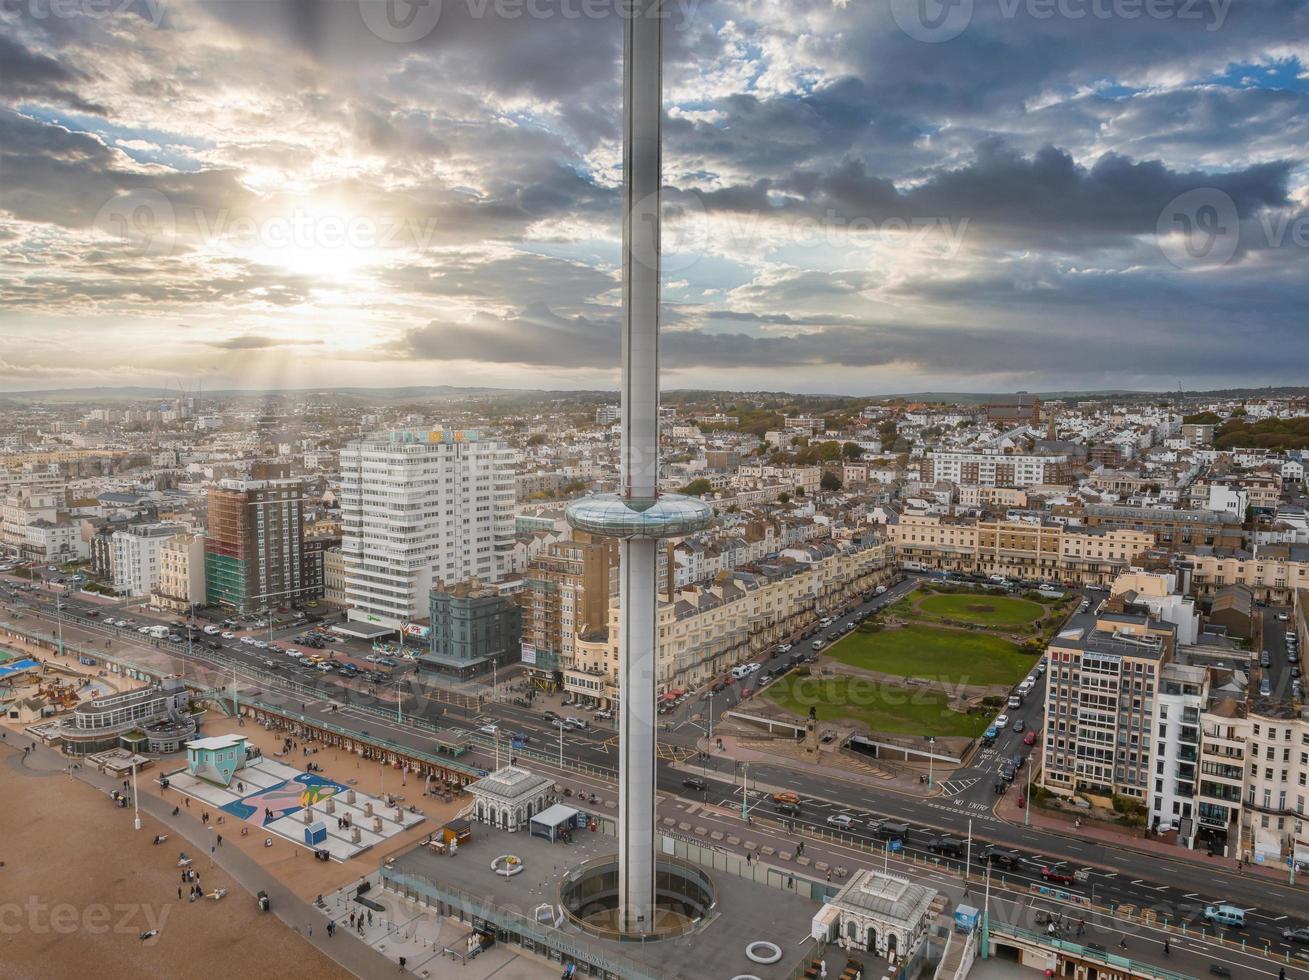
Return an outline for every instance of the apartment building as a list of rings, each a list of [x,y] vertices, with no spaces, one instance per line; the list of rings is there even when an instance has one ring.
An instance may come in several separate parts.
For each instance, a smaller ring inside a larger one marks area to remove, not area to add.
[[[1300,706],[1257,698],[1250,705],[1240,731],[1245,736],[1246,764],[1245,793],[1242,806],[1242,849],[1254,859],[1283,865],[1293,855],[1297,861],[1309,861],[1309,834],[1306,830],[1309,814],[1306,808],[1309,795],[1309,720]]]
[[[229,606],[243,613],[285,605],[311,597],[304,579],[304,481],[290,477],[286,464],[260,464],[252,468],[249,479],[223,480],[210,491],[208,501],[208,531],[205,543],[205,576],[208,603]]]
[[[329,606],[338,609],[345,609],[348,602],[345,587],[345,564],[342,550],[338,544],[323,551],[323,602]]]
[[[576,650],[576,639],[586,630],[603,626],[607,620],[610,596],[617,589],[618,549],[616,539],[598,537],[576,530],[573,540],[551,543],[527,567],[518,596],[522,611],[522,658],[528,673],[544,686],[553,686],[556,671],[572,663]]]
[[[825,542],[807,546],[805,560],[786,558],[720,574],[713,583],[685,588],[661,599],[657,609],[656,685],[660,695],[693,688],[727,671],[736,663],[762,657],[770,648],[827,612],[865,595],[895,572],[885,543],[875,538],[859,542]],[[616,599],[609,604],[607,625],[588,631],[576,641],[574,660],[563,669],[564,689],[594,706],[612,706],[618,696],[619,646],[619,611]]]
[[[796,488],[802,488],[805,494],[810,495],[819,492],[822,474],[822,466],[781,466],[764,463],[751,463],[740,466],[737,470],[733,482],[739,484],[746,482],[755,485],[781,485],[788,488],[787,492],[794,494]]]
[[[29,527],[39,522],[52,526],[67,522],[67,496],[64,482],[58,463],[38,465],[30,463],[12,468],[0,467],[0,545],[10,552],[31,557],[43,557],[35,554],[35,547],[44,545],[39,534],[34,536]]]
[[[1253,554],[1244,552],[1226,555],[1186,555],[1177,564],[1187,588],[1198,597],[1213,595],[1229,585],[1242,585],[1252,592],[1256,600],[1267,603],[1289,603],[1296,590],[1309,588],[1309,545],[1275,546],[1257,546]]]
[[[431,587],[474,579],[498,582],[513,544],[514,467],[512,450],[471,430],[435,430],[428,432],[400,430],[349,443],[341,454],[341,497],[346,595],[350,618],[395,627],[426,615]]]
[[[114,588],[120,593],[132,596],[144,596],[150,594],[158,584],[162,569],[161,553],[167,541],[184,530],[180,525],[158,523],[129,526],[114,533],[111,540],[113,580]]]
[[[194,605],[204,605],[206,601],[205,574],[205,540],[202,534],[179,533],[163,543],[159,551],[160,567],[159,579],[152,592],[151,604],[160,608],[185,613]]]
[[[1242,548],[1246,542],[1242,525],[1243,517],[1233,514],[1202,510],[1104,505],[1089,505],[1082,512],[1062,511],[1072,517],[1080,517],[1088,527],[1135,530],[1152,534],[1158,547],[1174,551],[1193,551],[1200,548]]]
[[[1208,670],[1203,666],[1178,662],[1165,662],[1159,668],[1154,720],[1154,770],[1149,799],[1149,818],[1151,828],[1159,832],[1176,831],[1179,845],[1192,848],[1199,829],[1197,807],[1200,774],[1201,716],[1208,699]]]
[[[1071,528],[1041,521],[955,519],[933,515],[904,515],[887,526],[888,539],[907,568],[1003,576],[1033,580],[1047,580],[1081,585],[1108,584],[1155,544],[1149,533],[1124,529]]]
[[[1047,484],[1063,484],[1071,481],[1071,468],[1068,455],[1057,454],[1007,454],[996,452],[937,451],[926,454],[921,465],[921,480],[928,485],[942,479],[958,485],[1023,487]]]
[[[520,655],[521,625],[521,609],[513,600],[495,587],[472,580],[451,587],[432,590],[430,602],[430,651],[419,656],[420,667],[450,676],[464,678],[476,676],[517,661]]]
[[[1175,627],[1140,616],[1110,614],[1078,617],[1049,645],[1046,684],[1045,747],[1040,782],[1049,790],[1066,795],[1083,794],[1109,804],[1115,796],[1134,798],[1146,807],[1154,784],[1155,712],[1162,671],[1175,650]]]

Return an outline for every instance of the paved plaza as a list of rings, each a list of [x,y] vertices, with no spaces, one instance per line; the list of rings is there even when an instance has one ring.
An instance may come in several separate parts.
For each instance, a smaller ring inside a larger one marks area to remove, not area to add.
[[[419,824],[425,816],[386,804],[380,799],[316,773],[304,772],[264,755],[244,765],[227,788],[199,779],[183,769],[168,774],[170,787],[215,810],[211,823],[221,813],[237,821],[228,836],[236,836],[245,830],[264,836],[274,835],[305,847],[325,849],[335,861],[344,861]],[[305,842],[305,827],[316,820],[324,822],[327,838],[314,846]]]
[[[511,936],[481,956],[505,945],[516,951],[521,943],[560,962],[546,947],[580,950],[591,962],[615,964],[620,975],[707,980],[748,976],[771,980],[787,977],[815,947],[809,937],[813,916],[821,908],[798,879],[788,889],[785,875],[778,878],[779,887],[746,880],[726,871],[710,871],[717,893],[717,905],[696,929],[684,936],[646,944],[610,941],[589,936],[562,917],[558,902],[559,879],[585,861],[615,852],[615,839],[602,833],[578,832],[572,844],[553,843],[521,832],[511,833],[475,823],[472,841],[451,857],[418,846],[391,861],[388,871],[419,883],[426,881],[469,897],[478,917],[493,907],[520,924],[507,929]],[[408,962],[418,965],[426,955],[431,976],[445,976],[457,954],[443,952],[449,944],[443,934],[441,942],[417,946]],[[779,962],[767,966],[749,961],[745,946],[756,939],[777,943],[784,955]],[[508,854],[522,858],[523,871],[508,878],[492,870],[493,859]],[[428,938],[420,931],[405,941],[411,943]],[[461,922],[463,936],[469,932],[468,922]],[[344,894],[345,908],[354,900]],[[534,932],[542,941],[529,938]]]

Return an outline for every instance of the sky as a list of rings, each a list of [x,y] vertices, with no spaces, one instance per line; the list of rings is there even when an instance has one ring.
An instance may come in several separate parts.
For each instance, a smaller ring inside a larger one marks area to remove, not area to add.
[[[1282,0],[664,0],[663,386],[828,393],[1199,388],[1309,383],[1309,3]],[[621,289],[621,55],[624,0],[0,0],[0,391],[102,385],[226,388],[420,385],[597,388],[616,386]]]

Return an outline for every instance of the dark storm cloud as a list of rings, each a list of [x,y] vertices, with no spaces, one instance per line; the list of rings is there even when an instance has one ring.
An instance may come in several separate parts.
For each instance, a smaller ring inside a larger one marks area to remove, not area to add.
[[[50,57],[27,48],[14,36],[0,33],[0,90],[7,98],[68,107],[89,113],[104,113],[104,107],[79,95],[75,89],[87,79],[80,73],[72,70]]]
[[[1110,305],[1046,323],[1038,319],[967,328],[946,324],[918,325],[866,323],[835,326],[787,336],[699,329],[669,330],[661,337],[661,363],[665,370],[702,369],[874,369],[903,364],[925,374],[1041,374],[1130,372],[1135,376],[1154,374],[1172,377],[1213,372],[1216,364],[1237,372],[1265,370],[1267,344],[1286,352],[1285,371],[1309,370],[1309,348],[1302,343],[1300,322],[1276,315],[1268,319],[1256,298],[1233,330],[1230,314],[1205,307],[1211,291],[1192,292],[1189,305],[1158,310],[1158,317],[1125,322]],[[396,350],[407,357],[600,370],[615,365],[619,338],[617,321],[560,316],[540,304],[514,317],[479,316],[467,324],[436,322],[408,333]],[[1138,294],[1124,291],[1123,302]]]
[[[957,169],[939,171],[909,190],[899,191],[890,179],[869,173],[862,161],[850,160],[827,172],[799,171],[780,181],[760,181],[747,187],[731,187],[698,195],[706,210],[745,212],[783,219],[801,217],[844,223],[857,231],[860,222],[871,222],[941,220],[967,223],[970,230],[1001,236],[1010,242],[1064,249],[1124,243],[1123,238],[1154,233],[1161,211],[1175,197],[1194,188],[1216,188],[1231,197],[1241,218],[1289,204],[1288,184],[1293,162],[1279,161],[1223,172],[1175,172],[1159,161],[1134,161],[1115,154],[1106,154],[1089,166],[1079,166],[1065,150],[1048,146],[1026,158],[998,140],[987,140],[978,147],[972,161]]]
[[[188,173],[171,171],[136,172],[129,169],[130,159],[92,135],[73,131],[55,123],[44,123],[0,105],[0,208],[23,220],[77,228],[89,227],[104,206],[120,195],[132,192],[156,192],[164,197],[174,216],[242,207],[251,197],[232,172],[217,170]]]

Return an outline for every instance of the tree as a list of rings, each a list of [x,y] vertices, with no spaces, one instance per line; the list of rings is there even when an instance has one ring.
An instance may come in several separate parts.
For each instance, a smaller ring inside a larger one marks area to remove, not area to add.
[[[527,441],[527,446],[531,447],[543,445],[546,440],[545,434],[537,433],[530,436]]]
[[[795,490],[795,497],[805,497],[805,489],[803,485],[798,485],[794,488]]]
[[[698,478],[690,482],[680,489],[683,494],[694,496],[702,496],[712,490],[712,485],[709,480],[702,478]]]
[[[779,493],[778,499],[779,503],[784,504],[788,504],[792,498],[790,494],[785,492]]]
[[[823,473],[820,480],[820,488],[825,491],[837,491],[841,489],[843,480],[830,470]]]
[[[817,460],[825,462],[830,462],[838,460],[842,457],[842,449],[841,444],[833,440],[821,442],[817,448]]]
[[[842,446],[842,454],[846,460],[857,460],[861,458],[863,454],[862,448],[853,442],[845,442]]]

